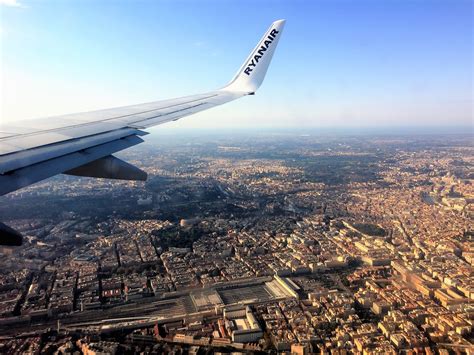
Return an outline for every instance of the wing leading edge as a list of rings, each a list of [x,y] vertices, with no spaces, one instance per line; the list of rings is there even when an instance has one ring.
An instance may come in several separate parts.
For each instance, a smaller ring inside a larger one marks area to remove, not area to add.
[[[0,196],[60,173],[83,176],[136,180],[146,180],[146,173],[135,167],[112,156],[115,153],[144,141],[139,137],[147,134],[143,129],[178,119],[234,100],[247,95],[253,95],[262,83],[285,24],[283,19],[272,24],[231,81],[224,87],[216,91],[169,100],[165,100],[130,106],[53,117],[41,119],[22,121],[12,126],[0,126]]]

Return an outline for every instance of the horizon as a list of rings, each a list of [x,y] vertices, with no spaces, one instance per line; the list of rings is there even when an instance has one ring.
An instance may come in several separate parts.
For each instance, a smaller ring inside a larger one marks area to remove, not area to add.
[[[469,137],[473,135],[474,131],[472,126],[442,126],[420,127],[411,126],[381,127],[374,126],[370,127],[257,127],[203,127],[199,128],[191,127],[168,127],[164,129],[165,125],[149,129],[150,134],[144,137],[145,143],[154,142],[164,136],[182,138],[193,136],[197,138],[209,138],[215,135],[220,135],[236,138],[243,135],[259,136],[264,135],[298,136],[325,137],[331,136],[342,137],[373,137],[377,136],[382,137],[416,137],[431,136],[435,137],[450,136],[465,136]]]

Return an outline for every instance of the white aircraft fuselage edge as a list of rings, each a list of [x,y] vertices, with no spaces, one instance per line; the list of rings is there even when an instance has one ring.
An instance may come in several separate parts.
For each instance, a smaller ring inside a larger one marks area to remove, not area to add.
[[[279,20],[272,23],[259,42],[244,62],[231,81],[224,87],[215,91],[168,100],[164,100],[129,106],[23,121],[0,125],[0,196],[19,189],[58,174],[65,174],[101,178],[135,180],[147,180],[146,172],[112,155],[117,152],[143,142],[142,136],[148,134],[144,129],[178,119],[234,100],[247,95],[253,95],[262,83],[284,28],[285,20]],[[22,234],[0,222],[0,245],[22,245]]]

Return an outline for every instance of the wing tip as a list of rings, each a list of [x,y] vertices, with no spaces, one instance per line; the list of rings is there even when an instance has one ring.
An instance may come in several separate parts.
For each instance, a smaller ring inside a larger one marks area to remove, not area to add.
[[[253,93],[259,88],[263,81],[282,33],[286,20],[284,19],[280,19],[273,22],[258,43],[244,62],[235,76],[223,89],[227,91]]]

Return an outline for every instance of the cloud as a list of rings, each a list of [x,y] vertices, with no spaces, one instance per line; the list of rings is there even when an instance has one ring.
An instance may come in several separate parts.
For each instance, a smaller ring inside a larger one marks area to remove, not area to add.
[[[208,44],[204,41],[198,41],[200,40],[196,41],[193,44],[193,46],[200,48],[200,47],[204,47]],[[0,0],[1,1],[3,0]]]
[[[21,3],[17,1],[19,0],[0,0],[0,5],[2,5],[12,7],[19,7],[24,8],[25,6]]]

